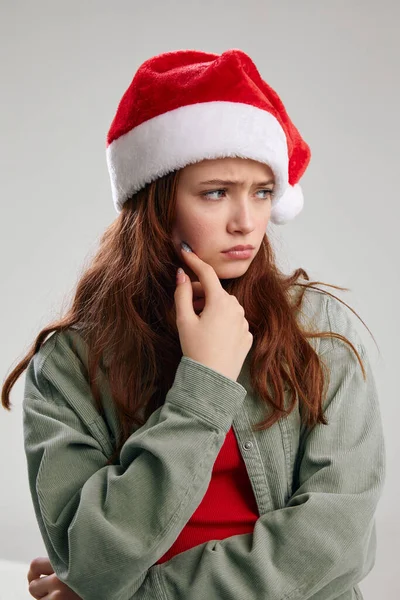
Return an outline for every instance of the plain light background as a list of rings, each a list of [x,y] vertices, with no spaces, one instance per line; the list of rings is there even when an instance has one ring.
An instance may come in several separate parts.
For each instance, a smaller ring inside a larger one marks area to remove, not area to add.
[[[400,451],[398,429],[399,320],[397,311],[399,294],[398,173],[400,125],[400,47],[399,36],[400,4],[395,0],[268,1],[244,0],[115,2],[75,0],[37,2],[2,0],[0,7],[1,73],[1,316],[1,380],[29,349],[39,331],[57,316],[70,299],[80,273],[97,246],[100,235],[115,216],[105,158],[105,138],[120,99],[141,62],[167,50],[194,49],[220,53],[229,48],[239,48],[250,54],[264,79],[278,92],[292,119],[311,148],[312,160],[301,181],[305,198],[303,212],[285,226],[269,225],[279,263],[286,273],[303,266],[312,279],[350,288],[350,292],[331,290],[356,310],[375,336],[379,351],[365,327],[354,317],[370,354],[379,391],[386,439],[387,481],[376,515],[378,547],[375,566],[360,586],[366,600],[400,597],[398,570],[400,547],[398,456]],[[22,427],[23,375],[11,392],[12,410],[0,412],[1,495],[0,528],[0,558],[24,562],[46,553],[34,515],[27,479]]]

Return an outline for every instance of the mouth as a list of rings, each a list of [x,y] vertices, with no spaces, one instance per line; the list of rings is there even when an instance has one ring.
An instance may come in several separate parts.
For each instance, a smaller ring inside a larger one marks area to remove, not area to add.
[[[223,251],[222,254],[228,259],[247,259],[251,258],[253,252],[253,248],[249,248],[242,250],[238,250],[234,249],[234,250]]]
[[[238,245],[236,246],[231,248],[223,251],[221,252],[227,252],[238,251],[253,250],[254,248],[254,246],[250,245]]]

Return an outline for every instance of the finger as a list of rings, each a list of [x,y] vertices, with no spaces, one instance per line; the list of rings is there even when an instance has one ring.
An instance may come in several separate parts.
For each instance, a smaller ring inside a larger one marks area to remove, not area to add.
[[[50,583],[49,579],[51,575],[34,579],[30,582],[28,588],[29,592],[34,598],[41,599],[45,597],[50,591]]]
[[[48,575],[53,574],[54,570],[47,556],[45,557],[37,557],[32,560],[30,564],[27,576],[28,582],[32,581],[32,580],[37,578],[41,575]]]
[[[42,577],[39,579],[33,580],[29,586],[29,591],[34,598],[45,600],[58,600],[62,598],[70,600],[81,600],[83,599],[79,596],[63,582],[59,580],[54,571],[51,575]]]
[[[185,281],[181,283],[177,283],[174,295],[176,314],[176,319],[189,319],[196,316],[193,307],[193,291],[190,280],[187,274],[185,274]]]
[[[204,290],[205,297],[211,300],[219,295],[224,291],[222,287],[219,279],[215,271],[212,266],[205,262],[193,252],[187,252],[181,249],[181,254],[192,271],[197,275]]]

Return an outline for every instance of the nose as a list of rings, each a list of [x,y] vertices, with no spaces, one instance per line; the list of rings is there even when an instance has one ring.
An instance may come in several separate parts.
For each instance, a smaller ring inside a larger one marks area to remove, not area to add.
[[[249,232],[254,229],[257,216],[256,212],[251,200],[245,193],[232,204],[231,223],[235,230],[239,230],[245,232]]]

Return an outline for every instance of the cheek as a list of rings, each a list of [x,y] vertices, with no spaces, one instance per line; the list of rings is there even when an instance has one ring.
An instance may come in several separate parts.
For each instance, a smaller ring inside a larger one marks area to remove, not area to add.
[[[176,224],[174,228],[176,235],[185,239],[190,240],[194,243],[197,242],[197,247],[203,243],[208,238],[212,238],[219,229],[218,222],[210,215],[208,218],[206,214],[198,214],[194,213],[188,214],[181,213],[179,217],[176,220]]]
[[[266,211],[263,212],[263,216],[264,230],[265,230],[268,223],[270,219],[271,211],[272,207],[271,202],[268,202],[268,206]]]
[[[215,233],[218,229],[218,227],[215,222],[209,221],[203,218],[204,219],[198,219],[191,223],[190,232],[192,238],[200,241],[205,239],[214,237]]]

